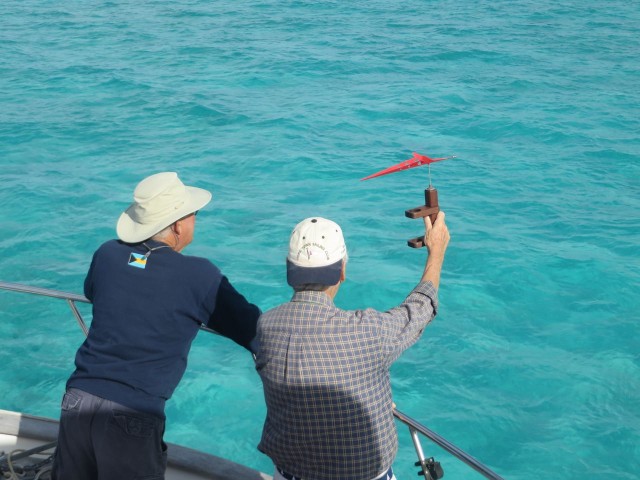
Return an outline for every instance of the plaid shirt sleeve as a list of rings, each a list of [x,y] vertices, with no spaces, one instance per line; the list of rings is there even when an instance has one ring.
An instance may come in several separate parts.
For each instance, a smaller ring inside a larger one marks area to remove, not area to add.
[[[384,313],[374,312],[369,309],[364,311],[362,315],[373,314],[380,323],[380,331],[383,344],[382,349],[387,362],[390,365],[408,348],[417,342],[426,327],[437,314],[437,291],[431,282],[418,284],[400,305]]]

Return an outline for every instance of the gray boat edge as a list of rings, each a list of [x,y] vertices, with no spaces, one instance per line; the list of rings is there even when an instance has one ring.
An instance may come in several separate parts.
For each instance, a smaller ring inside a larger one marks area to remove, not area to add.
[[[226,459],[175,444],[168,443],[168,465],[174,468],[215,480],[236,480],[240,479],[255,480],[272,480],[271,476],[245,466]],[[28,438],[45,442],[51,442],[56,440],[58,431],[58,421],[52,419],[14,412],[0,409],[0,434],[11,435],[24,438]]]

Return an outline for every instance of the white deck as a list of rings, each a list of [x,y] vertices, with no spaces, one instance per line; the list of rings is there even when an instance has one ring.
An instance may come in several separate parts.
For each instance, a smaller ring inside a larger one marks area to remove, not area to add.
[[[167,480],[237,480],[241,479],[250,480],[272,480],[271,476],[225,459],[191,449],[169,443],[168,457]],[[30,449],[53,441],[57,438],[58,422],[50,419],[21,414],[0,409],[0,452],[8,453],[18,449]]]

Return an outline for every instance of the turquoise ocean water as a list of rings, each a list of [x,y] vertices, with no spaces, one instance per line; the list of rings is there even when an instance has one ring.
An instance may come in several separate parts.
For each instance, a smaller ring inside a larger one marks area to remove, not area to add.
[[[176,170],[186,182],[213,190],[214,202],[198,216],[196,238],[186,252],[211,258],[249,299],[266,309],[289,299],[283,266],[288,234],[296,222],[309,215],[322,215],[342,224],[350,252],[348,278],[335,303],[344,308],[389,308],[400,302],[418,280],[426,253],[405,247],[405,240],[421,233],[420,221],[406,219],[403,211],[421,204],[428,177],[426,167],[364,182],[359,178],[411,157],[411,152],[459,158],[433,165],[431,172],[452,236],[442,278],[439,315],[420,341],[392,367],[394,395],[399,409],[422,422],[509,479],[640,479],[640,30],[640,9],[636,1],[313,1],[39,1],[3,2],[0,20],[0,280],[79,293],[94,248],[114,234],[115,222],[139,179],[157,171]],[[261,386],[249,355],[224,339],[201,333],[193,345],[188,371],[167,408],[167,440],[198,448],[271,473],[271,462],[256,450],[265,410]],[[0,291],[0,407],[57,418],[61,395],[82,337],[65,302]],[[481,477],[427,441],[425,450],[443,463],[448,480]],[[401,451],[394,467],[400,480],[415,477],[413,448],[405,429],[400,427]]]

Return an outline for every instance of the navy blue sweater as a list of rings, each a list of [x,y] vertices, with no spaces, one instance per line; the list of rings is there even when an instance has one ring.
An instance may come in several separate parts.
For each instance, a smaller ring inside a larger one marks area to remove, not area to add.
[[[137,410],[164,416],[164,404],[171,396],[185,372],[188,352],[200,326],[204,324],[250,350],[260,310],[237,292],[216,266],[206,259],[178,253],[159,242],[147,241],[147,245],[153,250],[145,260],[144,255],[149,249],[141,244],[131,245],[115,240],[104,243],[95,253],[84,285],[85,295],[93,302],[93,318],[88,336],[76,354],[76,369],[67,382],[67,388],[77,388]]]

